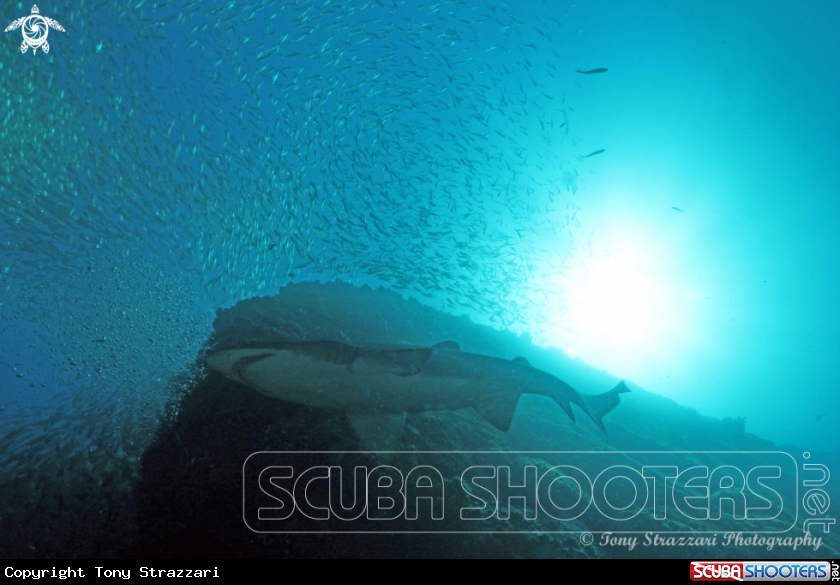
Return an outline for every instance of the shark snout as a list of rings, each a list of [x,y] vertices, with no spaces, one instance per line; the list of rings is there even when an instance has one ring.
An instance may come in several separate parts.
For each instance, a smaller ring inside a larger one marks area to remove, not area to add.
[[[225,350],[210,354],[206,357],[205,362],[206,367],[210,369],[229,376],[233,370],[233,366],[239,357],[236,356],[237,352],[233,350]]]

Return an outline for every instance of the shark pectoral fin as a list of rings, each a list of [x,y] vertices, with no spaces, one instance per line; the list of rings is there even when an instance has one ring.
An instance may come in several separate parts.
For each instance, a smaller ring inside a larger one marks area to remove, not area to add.
[[[429,347],[421,349],[391,350],[372,351],[356,357],[352,366],[353,371],[360,374],[371,374],[388,373],[399,376],[410,376],[419,373],[431,356],[432,351]]]
[[[576,424],[574,413],[571,407],[571,403],[568,401],[563,402],[558,402],[558,403],[567,415],[568,415],[572,422]]]
[[[505,396],[490,400],[485,400],[474,406],[478,413],[499,430],[506,433],[509,429],[519,400],[519,395],[510,394]]]
[[[373,451],[394,451],[401,437],[406,416],[406,412],[396,413],[384,411],[370,411],[348,413],[349,420],[360,441],[364,448]]]
[[[460,351],[460,346],[456,342],[452,341],[445,341],[434,345],[433,348],[444,349],[454,351]]]

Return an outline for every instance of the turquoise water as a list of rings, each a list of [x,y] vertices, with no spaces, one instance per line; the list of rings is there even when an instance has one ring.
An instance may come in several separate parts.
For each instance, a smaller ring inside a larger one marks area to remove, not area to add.
[[[66,30],[48,29],[49,50],[20,52],[21,28],[0,34],[0,441],[2,484],[19,486],[22,472],[41,501],[57,499],[45,485],[43,465],[70,473],[84,466],[100,488],[117,464],[125,491],[139,478],[138,467],[162,420],[203,375],[198,356],[213,332],[216,312],[295,283],[342,282],[391,290],[431,307],[557,350],[707,417],[742,421],[743,429],[799,455],[836,451],[838,324],[836,267],[840,256],[838,48],[833,36],[840,9],[835,2],[439,2],[138,2],[55,2],[39,6],[42,15],[57,20]],[[7,23],[30,14],[31,5],[7,2],[0,12]],[[527,433],[515,448],[530,448]]]

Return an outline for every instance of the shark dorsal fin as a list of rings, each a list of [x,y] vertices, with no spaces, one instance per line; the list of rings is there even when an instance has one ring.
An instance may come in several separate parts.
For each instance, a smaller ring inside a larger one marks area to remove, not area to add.
[[[519,356],[515,358],[511,361],[515,362],[530,366],[530,364],[526,358],[521,356]]]
[[[478,413],[499,430],[506,433],[510,427],[519,399],[519,394],[511,394],[504,395],[492,400],[485,400],[474,406]]]
[[[435,348],[448,350],[455,351],[460,351],[460,346],[456,342],[452,341],[446,341],[439,343],[431,347]]]

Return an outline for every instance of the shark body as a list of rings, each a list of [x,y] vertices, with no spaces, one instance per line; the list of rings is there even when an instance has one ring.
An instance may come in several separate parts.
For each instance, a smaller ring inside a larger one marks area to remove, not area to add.
[[[226,349],[207,355],[207,367],[273,398],[310,406],[338,409],[346,412],[360,439],[374,447],[391,447],[400,436],[406,413],[433,410],[450,410],[472,407],[499,430],[508,432],[521,393],[542,394],[555,400],[574,422],[572,403],[577,404],[606,433],[601,417],[619,404],[619,394],[629,391],[623,382],[604,394],[584,397],[563,381],[530,365],[524,357],[508,360],[461,351],[455,342],[445,342],[431,347],[381,346],[360,347],[333,341],[292,341],[266,347]]]

